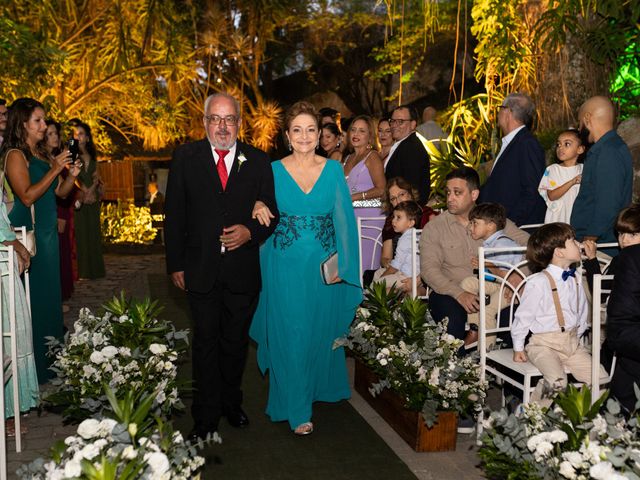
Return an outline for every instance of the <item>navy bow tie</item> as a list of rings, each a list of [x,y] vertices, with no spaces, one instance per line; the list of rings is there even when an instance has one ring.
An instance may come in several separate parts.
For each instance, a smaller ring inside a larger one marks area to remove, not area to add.
[[[575,277],[576,268],[572,268],[568,270],[562,272],[562,280],[565,281],[570,277]]]

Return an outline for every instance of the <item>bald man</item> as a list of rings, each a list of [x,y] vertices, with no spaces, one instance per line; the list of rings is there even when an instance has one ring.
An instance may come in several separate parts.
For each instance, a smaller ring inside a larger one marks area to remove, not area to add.
[[[586,101],[579,110],[580,129],[582,138],[593,144],[587,154],[582,175],[580,190],[573,207],[570,224],[576,229],[576,237],[580,240],[590,239],[599,242],[616,242],[614,227],[616,217],[620,210],[630,204],[632,199],[632,181],[633,177],[632,158],[628,147],[614,129],[615,121],[615,107],[607,97],[595,96]],[[603,250],[610,255],[616,255],[617,249]]]

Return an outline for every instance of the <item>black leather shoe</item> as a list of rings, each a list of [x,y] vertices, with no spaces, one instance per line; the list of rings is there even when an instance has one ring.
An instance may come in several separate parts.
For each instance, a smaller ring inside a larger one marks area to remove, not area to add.
[[[205,440],[208,435],[213,435],[217,430],[217,428],[207,428],[203,426],[199,425],[195,425],[187,436],[186,440],[193,444],[197,443],[201,440]]]
[[[230,425],[237,428],[243,428],[249,426],[249,420],[245,412],[239,406],[232,409],[226,410],[225,415]]]

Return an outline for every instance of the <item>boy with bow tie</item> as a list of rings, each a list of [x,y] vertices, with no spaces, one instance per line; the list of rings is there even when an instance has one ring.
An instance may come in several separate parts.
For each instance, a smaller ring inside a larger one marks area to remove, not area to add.
[[[575,238],[575,231],[570,225],[563,223],[550,223],[541,227],[529,238],[526,256],[533,270],[539,272],[531,277],[526,284],[519,307],[515,315],[511,331],[514,352],[513,360],[517,362],[531,361],[545,377],[538,384],[531,398],[547,407],[552,401],[543,397],[543,392],[560,390],[566,388],[567,380],[565,368],[580,382],[589,383],[591,378],[591,354],[579,343],[579,339],[587,329],[588,308],[586,295],[580,279],[572,265],[581,260],[580,245]],[[526,349],[524,343],[530,330],[532,334]]]

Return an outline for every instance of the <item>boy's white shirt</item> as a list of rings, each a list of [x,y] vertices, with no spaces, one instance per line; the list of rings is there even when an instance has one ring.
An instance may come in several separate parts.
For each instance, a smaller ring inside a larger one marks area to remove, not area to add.
[[[411,250],[411,243],[413,227],[405,231],[401,236],[398,241],[395,254],[389,265],[401,272],[405,275],[409,277],[412,275]],[[419,257],[418,256],[417,265],[420,266]]]
[[[550,284],[544,273],[540,272],[531,277],[527,282],[512,324],[511,333],[514,351],[523,351],[525,339],[529,332],[536,333],[560,332],[557,316]],[[551,274],[556,284],[559,298],[564,317],[565,329],[577,328],[578,338],[585,332],[588,326],[588,308],[586,296],[582,283],[580,275],[576,273],[576,278],[570,277],[565,281],[562,280],[563,268],[550,264],[545,270]]]

